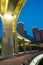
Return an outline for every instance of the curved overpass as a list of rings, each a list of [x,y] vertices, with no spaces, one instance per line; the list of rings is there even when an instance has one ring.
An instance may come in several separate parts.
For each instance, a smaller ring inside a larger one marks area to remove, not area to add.
[[[43,57],[43,54],[39,54],[41,55],[36,56],[29,65],[38,65],[38,64]]]
[[[10,14],[14,17],[12,25],[13,33],[18,31],[16,31],[16,25],[18,17],[26,1],[27,0],[0,0],[0,12],[3,16],[5,13],[12,13]],[[19,34],[17,33],[17,38],[22,39],[24,39],[24,41],[28,42],[32,42],[31,41],[23,37]]]
[[[30,43],[32,42],[26,38],[22,36],[18,33],[17,34],[17,38],[21,40],[24,39],[25,42]]]

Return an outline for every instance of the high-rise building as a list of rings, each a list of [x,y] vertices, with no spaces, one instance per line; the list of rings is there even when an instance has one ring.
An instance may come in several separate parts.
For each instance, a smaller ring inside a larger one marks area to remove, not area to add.
[[[42,43],[43,41],[43,30],[39,30],[41,41]]]
[[[19,22],[18,25],[17,30],[20,35],[24,36],[24,23],[23,22]]]
[[[27,32],[25,28],[24,31],[24,37],[27,37]]]
[[[35,43],[36,42],[41,42],[41,40],[39,30],[37,27],[35,27],[31,30],[33,30],[33,35]]]

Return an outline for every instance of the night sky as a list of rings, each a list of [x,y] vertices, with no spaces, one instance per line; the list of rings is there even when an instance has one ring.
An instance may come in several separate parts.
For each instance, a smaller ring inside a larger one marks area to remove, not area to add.
[[[26,4],[25,5],[22,10],[18,20],[19,23],[19,21],[22,22],[20,21],[24,22],[24,27],[27,31],[28,34],[32,36],[32,28],[35,27],[39,27],[37,28],[42,29],[43,27],[43,0],[27,0]],[[2,37],[2,21],[0,19],[0,37]]]

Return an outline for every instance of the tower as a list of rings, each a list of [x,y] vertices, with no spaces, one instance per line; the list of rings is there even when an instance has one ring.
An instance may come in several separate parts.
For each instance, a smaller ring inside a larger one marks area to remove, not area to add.
[[[33,34],[35,42],[41,42],[40,34],[38,28],[36,27],[31,30],[33,30]]]
[[[19,22],[18,25],[18,33],[23,36],[24,36],[24,23],[23,22]]]
[[[41,41],[42,43],[43,41],[43,29],[39,30]]]

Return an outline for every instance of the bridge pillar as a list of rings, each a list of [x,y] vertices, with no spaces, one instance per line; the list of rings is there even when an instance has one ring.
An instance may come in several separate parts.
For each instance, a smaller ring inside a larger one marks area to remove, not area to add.
[[[1,7],[1,12],[0,12],[3,16],[5,13],[11,13],[12,15],[13,17],[14,15],[14,23],[13,21],[14,25],[13,23],[14,27],[12,25],[12,20],[4,19],[3,20],[3,43],[2,56],[7,56],[12,55],[13,57],[14,49],[13,39],[13,35],[12,26],[14,28],[15,27],[16,29],[16,22],[20,13],[20,12],[26,1],[27,0],[16,0],[13,2],[12,0],[10,1],[8,0],[8,2],[7,4],[7,0],[5,1],[2,0],[1,5],[0,3]],[[14,34],[15,38],[15,53],[18,54],[18,45],[17,34],[16,33]],[[8,16],[8,18],[9,18],[9,17]],[[14,30],[15,32],[15,29]]]
[[[13,38],[12,25],[12,19],[10,20],[8,20],[3,17],[2,16],[3,28],[3,40],[2,38],[3,43],[2,54],[2,56],[13,56],[14,51]]]
[[[25,43],[23,38],[23,50],[25,54],[26,52],[26,48]]]

